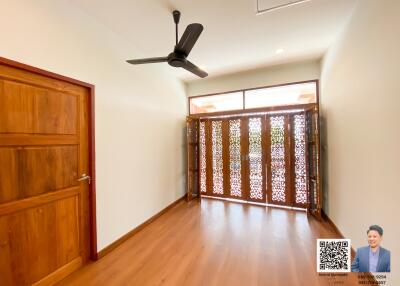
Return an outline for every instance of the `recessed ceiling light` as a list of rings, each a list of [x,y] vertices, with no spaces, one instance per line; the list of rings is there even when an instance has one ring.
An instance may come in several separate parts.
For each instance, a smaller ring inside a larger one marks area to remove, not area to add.
[[[280,48],[276,50],[276,54],[280,54],[284,52],[284,49]]]

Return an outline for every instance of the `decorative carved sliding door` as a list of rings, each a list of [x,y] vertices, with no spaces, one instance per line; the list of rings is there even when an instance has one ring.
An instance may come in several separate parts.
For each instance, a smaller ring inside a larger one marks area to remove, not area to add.
[[[229,180],[228,187],[227,197],[239,199],[242,199],[244,194],[243,189],[244,189],[243,178],[245,177],[246,173],[242,160],[242,151],[243,145],[241,141],[242,133],[243,119],[239,118],[231,118],[233,119],[227,120],[228,124],[229,132],[228,141],[229,147],[228,149],[229,155],[227,156],[229,160],[228,164],[228,174],[227,179]]]
[[[292,186],[294,194],[292,205],[296,207],[300,207],[304,208],[307,207],[308,201],[308,170],[307,165],[308,157],[307,146],[306,123],[306,116],[304,112],[299,114],[294,114],[291,118],[290,127],[291,125],[291,146],[292,178]]]
[[[265,138],[263,135],[265,127],[265,116],[257,116],[255,117],[249,117],[244,120],[245,122],[243,130],[244,131],[243,142],[244,147],[243,152],[244,163],[246,170],[246,175],[244,179],[245,183],[245,188],[247,195],[245,199],[249,201],[260,202],[265,202],[266,198],[266,186],[265,169],[266,165],[264,153]]]
[[[280,114],[268,116],[267,121],[269,121],[269,129],[266,135],[270,147],[268,151],[269,155],[267,166],[268,171],[267,174],[268,179],[267,182],[268,203],[305,208],[308,202],[308,185],[306,131],[306,122],[304,113],[297,114]]]
[[[198,135],[199,133],[199,120],[195,118],[187,117],[186,122],[187,146],[187,201],[191,200],[199,195],[198,173],[199,143]]]
[[[279,115],[268,116],[269,126],[269,131],[266,135],[269,142],[269,148],[267,151],[269,154],[269,159],[268,184],[267,188],[268,192],[268,202],[273,204],[288,205],[291,203],[291,195],[289,191],[290,187],[290,178],[289,143],[288,116],[279,114]]]
[[[241,143],[241,120],[223,120],[201,120],[199,126],[199,169],[200,193],[204,195],[218,197],[230,197],[241,198],[242,194],[242,185],[241,180],[242,174],[240,141]]]
[[[226,119],[210,120],[205,120],[200,122],[200,158],[199,162],[200,168],[200,189],[202,194],[210,196],[223,197],[260,202],[265,202],[265,166],[263,151],[264,140],[262,135],[265,123],[264,116],[256,117],[239,117]]]
[[[308,180],[309,191],[308,194],[308,212],[318,218],[321,218],[322,200],[320,176],[320,157],[319,124],[319,115],[317,109],[314,109],[307,111],[305,116],[306,120],[306,138],[308,155],[307,157],[308,167],[307,169],[309,173]]]
[[[265,203],[306,208],[309,202],[309,185],[307,117],[304,111],[296,113],[280,113],[252,116],[246,116],[201,120],[199,126],[199,173],[200,191],[202,195],[228,198]]]

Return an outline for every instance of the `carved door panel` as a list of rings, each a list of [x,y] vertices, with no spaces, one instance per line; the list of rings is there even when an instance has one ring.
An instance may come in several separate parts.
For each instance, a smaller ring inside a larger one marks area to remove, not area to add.
[[[307,208],[309,204],[309,157],[309,141],[307,116],[305,112],[286,112],[262,115],[244,116],[201,120],[199,127],[199,167],[200,172],[199,177],[201,194],[209,196],[228,198],[294,207]]]

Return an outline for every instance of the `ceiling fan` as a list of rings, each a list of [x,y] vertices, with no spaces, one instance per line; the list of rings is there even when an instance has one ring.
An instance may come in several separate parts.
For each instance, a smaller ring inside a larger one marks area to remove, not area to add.
[[[131,64],[144,64],[151,63],[168,62],[168,64],[174,67],[181,67],[193,73],[198,76],[203,78],[207,76],[208,74],[197,66],[191,62],[186,59],[200,35],[203,29],[202,25],[198,23],[193,23],[187,26],[187,27],[181,38],[178,43],[178,26],[180,18],[181,13],[175,9],[172,14],[173,14],[174,21],[176,26],[176,44],[173,52],[166,57],[159,57],[139,59],[128,60],[127,62]]]

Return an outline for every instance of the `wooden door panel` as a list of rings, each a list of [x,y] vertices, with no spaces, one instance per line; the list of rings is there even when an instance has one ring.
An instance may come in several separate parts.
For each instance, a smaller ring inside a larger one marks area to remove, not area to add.
[[[231,186],[230,177],[230,162],[231,164],[229,153],[230,155],[229,148],[230,144],[229,139],[229,120],[222,120],[221,124],[222,146],[222,159],[223,181],[223,196],[227,198],[230,194],[230,184]]]
[[[265,117],[264,126],[264,136],[263,134],[264,139],[263,144],[264,144],[265,170],[265,178],[266,198],[266,202],[270,204],[272,203],[272,183],[271,152],[271,128],[270,117],[266,115]]]
[[[206,144],[207,137],[206,132],[206,122],[204,121],[200,121],[199,126],[199,180],[200,194],[206,194],[207,190],[207,164],[206,157],[207,159],[206,151],[207,153]]]
[[[78,222],[79,214],[79,201],[78,196],[73,196],[56,202],[56,219],[57,223],[56,228],[56,238],[59,243],[57,247],[57,266],[60,267],[66,264],[79,256],[80,233],[79,228],[79,220]]]
[[[70,187],[77,185],[78,171],[78,146],[74,145],[70,146],[49,146],[26,148],[20,149],[20,178],[22,178],[20,184],[21,192],[25,197],[29,197]]]
[[[78,118],[77,119],[78,107],[77,96],[75,95],[42,89],[41,92],[36,94],[35,102],[36,128],[36,133],[65,134],[76,134]]]
[[[286,114],[284,117],[284,129],[285,143],[284,141],[285,149],[285,164],[286,168],[285,175],[285,182],[286,186],[285,190],[286,194],[286,200],[284,204],[287,206],[293,206],[294,198],[295,196],[294,191],[295,193],[293,181],[294,163],[291,159],[293,151],[292,138],[290,122],[290,115]]]
[[[205,124],[205,153],[204,151],[206,158],[206,195],[213,195],[213,155],[212,142],[212,138],[211,140],[212,135],[211,128],[212,130],[211,121],[206,119]]]
[[[263,152],[263,137],[262,135],[264,122],[263,117],[250,117],[248,123],[248,134],[246,140],[248,140],[248,152],[246,155],[246,164],[248,169],[249,183],[249,195],[248,199],[252,201],[265,202],[265,182],[264,180],[265,168]]]
[[[34,88],[24,85],[20,83],[3,80],[0,79],[0,133],[33,133],[34,129],[34,116],[33,112],[34,108]]]
[[[270,138],[271,156],[271,176],[270,180],[271,198],[271,203],[280,204],[286,204],[288,197],[286,190],[287,190],[287,180],[286,180],[288,168],[286,158],[287,149],[286,148],[286,142],[287,140],[285,134],[286,129],[285,124],[285,116],[283,115],[270,116]]]
[[[12,282],[8,285],[29,285],[39,280],[52,272],[65,265],[79,256],[79,231],[77,218],[77,196],[75,196],[8,215],[0,217],[0,236],[1,240],[0,255],[2,262],[0,265],[0,273],[5,275]]]
[[[10,261],[8,262],[11,266],[13,283],[10,285],[28,285],[40,279],[40,278],[56,269],[56,260],[53,254],[55,250],[55,208],[54,204],[49,204],[16,213],[6,216],[4,216],[0,219],[5,220],[6,231],[8,234],[8,245],[10,256]]]
[[[321,220],[322,200],[321,186],[320,169],[320,144],[319,125],[320,127],[319,118],[319,112],[317,106],[315,108],[306,112],[306,128],[307,154],[307,158],[308,184],[309,191],[308,196],[308,211],[317,218]]]
[[[224,176],[223,151],[222,128],[222,120],[212,120],[211,123],[211,129],[212,159],[212,171],[213,175],[212,186],[212,195],[217,196],[224,196]]]
[[[249,126],[249,119],[250,118],[246,117],[241,119],[241,171],[242,195],[241,199],[246,200],[248,200],[250,191],[249,190],[250,181],[249,178],[249,171],[248,164],[246,159],[249,152],[249,142],[248,138]]]
[[[301,114],[294,114],[291,119],[292,133],[292,146],[291,150],[292,154],[292,158],[291,159],[293,167],[292,172],[293,188],[294,194],[293,205],[297,207],[307,207],[308,185],[307,159],[306,132],[306,126],[305,113]]]
[[[76,134],[78,118],[77,119],[78,107],[77,96],[74,94],[70,94],[29,85],[5,80],[0,80],[0,87],[1,91],[0,96],[0,132],[9,133],[36,133],[65,134]]]
[[[0,148],[0,199],[0,203],[8,202],[15,200],[21,196],[20,191],[19,184],[20,180],[19,176],[20,172],[18,170],[18,150],[15,148]]]
[[[1,256],[0,263],[0,275],[2,284],[7,285],[13,285],[13,271],[11,261],[11,253],[9,245],[9,232],[8,223],[5,218],[0,216],[0,258]]]
[[[240,118],[228,120],[229,126],[229,156],[226,158],[229,158],[228,162],[229,170],[229,187],[228,196],[232,198],[242,199],[242,167],[241,140],[241,127],[242,121]]]
[[[199,123],[198,119],[187,117],[186,120],[186,130],[187,134],[186,138],[187,140],[186,144],[187,152],[187,200],[189,201],[199,195],[199,186],[198,182],[199,172],[198,160],[199,152]]]
[[[0,188],[1,192],[0,199],[0,203],[26,198],[45,193],[63,189],[77,185],[78,169],[78,145],[64,146],[49,146],[22,148],[0,148],[0,157],[2,163],[0,167]]]

